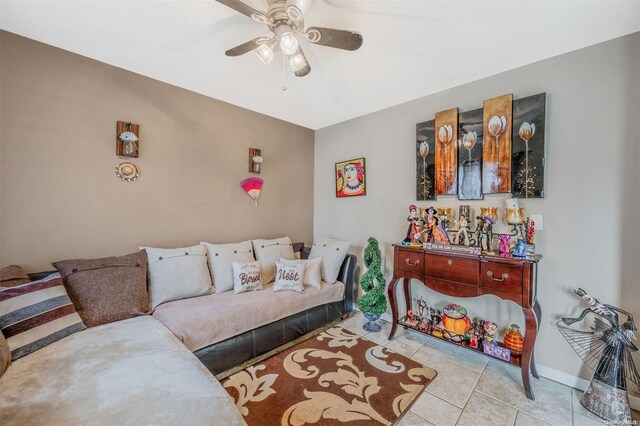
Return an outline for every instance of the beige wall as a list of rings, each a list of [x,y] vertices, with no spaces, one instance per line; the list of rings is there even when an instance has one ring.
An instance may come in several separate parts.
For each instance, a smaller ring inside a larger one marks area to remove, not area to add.
[[[196,244],[200,241],[229,242],[252,238],[288,235],[294,240],[311,242],[313,223],[313,131],[253,112],[5,32],[0,32],[0,127],[0,266],[12,263],[23,264],[29,271],[51,269],[50,262],[64,258],[118,255],[136,250],[139,245],[170,247]],[[141,151],[135,162],[141,169],[140,180],[132,183],[120,182],[113,171],[120,160],[115,154],[115,128],[117,119],[140,123]],[[265,182],[258,209],[238,185],[248,175],[248,147],[263,149]]]
[[[637,127],[640,116],[640,32],[629,36],[546,60],[422,98],[317,131],[315,149],[315,237],[339,237],[354,242],[354,250],[359,256],[368,236],[375,236],[383,243],[388,278],[392,269],[392,244],[401,240],[406,232],[408,206],[415,202],[415,124],[433,118],[436,112],[458,106],[463,111],[481,107],[483,100],[510,92],[517,98],[542,92],[547,92],[546,151],[546,199],[520,201],[526,212],[544,214],[544,230],[538,233],[537,248],[544,256],[539,272],[539,298],[543,314],[536,354],[539,364],[576,376],[589,377],[590,373],[557,331],[555,323],[560,316],[579,312],[579,300],[570,290],[580,285],[604,302],[619,305],[640,317],[639,276],[640,231],[639,144]],[[426,290],[419,290],[431,303],[439,305],[455,300],[467,307],[472,315],[495,320],[504,327],[514,322],[524,325],[522,313],[516,306],[489,296],[473,299],[454,299]],[[335,199],[334,161],[366,156],[368,188],[366,197]],[[504,196],[487,196],[483,202],[460,202],[454,197],[441,197],[435,202],[418,202],[419,206],[455,206],[470,204],[476,210],[483,205],[498,205],[504,210]]]

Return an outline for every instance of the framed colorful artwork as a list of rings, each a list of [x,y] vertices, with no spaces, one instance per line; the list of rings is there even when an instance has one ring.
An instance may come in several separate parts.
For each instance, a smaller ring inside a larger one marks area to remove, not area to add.
[[[458,200],[479,200],[483,199],[482,186],[482,164],[483,142],[483,109],[470,110],[459,114],[459,132],[458,155]]]
[[[336,188],[336,197],[340,198],[347,197],[361,196],[366,195],[365,157],[339,162],[335,164]]]
[[[483,104],[483,174],[482,178],[483,190],[484,194],[511,193],[511,160],[512,138],[512,108],[513,94],[508,94],[494,98],[485,100]]]
[[[518,99],[513,102],[513,123],[512,174],[512,193],[514,198],[544,198],[544,190],[545,116],[546,93],[542,93],[524,98]]]
[[[416,198],[418,201],[431,200],[435,200],[435,187],[434,183],[435,163],[435,158],[434,154],[435,148],[435,120],[431,120],[416,124],[416,144],[415,148],[416,158]]]
[[[435,191],[436,195],[456,195],[458,190],[457,185],[457,156],[458,152],[457,148],[458,134],[458,108],[453,108],[448,110],[439,112],[435,114]]]

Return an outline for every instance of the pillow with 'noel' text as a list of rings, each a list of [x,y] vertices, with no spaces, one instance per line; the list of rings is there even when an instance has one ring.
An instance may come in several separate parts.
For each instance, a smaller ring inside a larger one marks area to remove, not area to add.
[[[273,286],[273,292],[282,291],[295,291],[299,293],[304,293],[303,281],[305,272],[305,264],[285,264],[280,262],[276,262],[276,275],[275,282]]]

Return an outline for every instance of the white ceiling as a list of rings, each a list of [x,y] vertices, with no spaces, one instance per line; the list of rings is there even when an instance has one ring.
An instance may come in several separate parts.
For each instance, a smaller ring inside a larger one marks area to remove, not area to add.
[[[317,0],[306,16],[305,24],[355,30],[363,34],[364,44],[357,52],[350,52],[303,44],[313,69],[307,77],[295,78],[279,56],[267,67],[253,53],[235,58],[225,57],[224,51],[247,40],[270,33],[266,27],[212,0],[187,1],[110,0],[0,0],[0,25],[3,29],[221,100],[307,127],[317,129],[513,68],[640,30],[640,0],[567,1],[473,0]],[[255,8],[265,10],[267,0],[246,0]]]

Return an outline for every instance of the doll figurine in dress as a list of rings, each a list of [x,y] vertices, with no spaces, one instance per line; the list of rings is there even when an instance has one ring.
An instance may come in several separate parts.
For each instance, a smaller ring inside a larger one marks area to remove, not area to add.
[[[423,218],[424,226],[423,233],[426,233],[427,236],[426,241],[429,242],[443,244],[450,244],[448,237],[445,230],[439,225],[439,221],[436,215],[437,212],[435,208],[430,207],[425,211],[427,216]]]
[[[414,244],[421,244],[420,239],[420,234],[421,232],[419,223],[420,219],[417,213],[417,208],[414,204],[409,207],[410,213],[406,220],[410,223],[409,224],[405,241]]]

